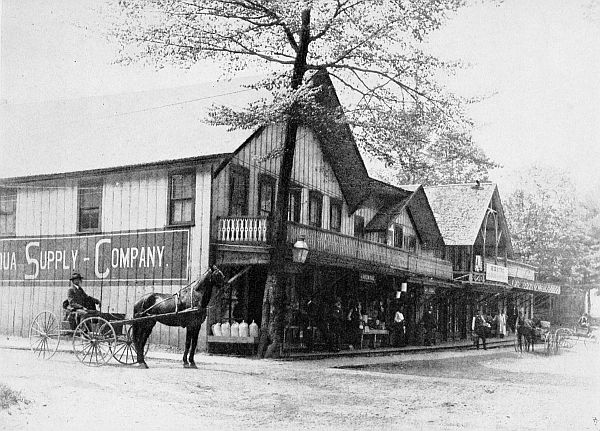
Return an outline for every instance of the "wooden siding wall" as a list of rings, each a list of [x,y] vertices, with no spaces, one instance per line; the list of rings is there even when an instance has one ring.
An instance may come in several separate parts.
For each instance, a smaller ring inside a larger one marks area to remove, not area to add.
[[[341,232],[348,235],[353,235],[354,225],[352,216],[348,216],[348,207],[343,197],[339,184],[331,167],[324,157],[316,137],[309,128],[301,127],[298,132],[292,177],[293,183],[302,187],[301,223],[308,224],[308,197],[311,190],[320,192],[324,195],[322,210],[322,227],[328,229],[330,225],[330,202],[331,198],[343,200],[342,211]],[[281,157],[276,151],[281,148],[283,141],[283,128],[280,124],[267,127],[236,154],[226,168],[221,171],[215,180],[214,187],[213,204],[215,216],[227,216],[229,211],[229,177],[231,165],[238,165],[249,169],[250,173],[249,207],[248,216],[257,216],[258,204],[258,182],[259,174],[267,174],[276,179],[279,171]],[[356,213],[364,216],[367,224],[375,214],[375,209],[370,210],[365,208],[360,210]]]
[[[148,230],[165,229],[167,225],[168,185],[168,168],[158,169],[135,169],[102,177],[103,187],[101,218],[101,234],[120,232],[131,232],[139,234]],[[81,177],[47,181],[28,181],[16,185],[17,195],[16,238],[23,237],[34,240],[38,237],[77,234],[78,194],[78,182],[89,177]],[[69,282],[61,277],[54,280],[44,281],[31,280],[16,282],[0,281],[0,333],[27,337],[31,320],[41,311],[52,310],[60,319],[63,313],[62,302],[66,297]],[[187,274],[187,280],[197,279],[208,267],[208,258],[212,165],[202,164],[196,167],[195,226],[189,227]],[[145,294],[153,292],[175,293],[183,286],[181,281],[157,281],[153,279],[132,281],[112,281],[83,282],[84,291],[102,301],[102,311],[125,313],[130,317],[133,313],[133,303]],[[158,324],[153,333],[151,342],[182,347],[185,342],[185,330],[181,328],[171,328]],[[7,242],[0,241],[0,254],[9,247]]]

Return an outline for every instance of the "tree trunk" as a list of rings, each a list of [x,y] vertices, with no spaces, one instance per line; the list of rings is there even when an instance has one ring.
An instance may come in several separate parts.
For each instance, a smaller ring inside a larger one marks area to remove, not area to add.
[[[257,356],[271,358],[279,356],[284,330],[286,277],[284,269],[288,260],[287,230],[288,197],[296,143],[296,138],[299,125],[296,104],[292,104],[287,116],[286,128],[283,149],[283,155],[278,180],[278,184],[273,223],[272,249],[268,274],[264,294],[260,341]],[[310,8],[302,11],[302,24],[300,36],[291,82],[291,88],[295,90],[301,85],[306,69],[306,61],[310,39]]]

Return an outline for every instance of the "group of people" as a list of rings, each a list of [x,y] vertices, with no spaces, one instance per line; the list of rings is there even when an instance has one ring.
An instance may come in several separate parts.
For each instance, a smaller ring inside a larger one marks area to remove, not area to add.
[[[487,338],[491,337],[492,329],[492,323],[496,324],[496,336],[503,339],[508,333],[508,319],[505,311],[503,310],[491,319],[487,318],[484,314],[482,309],[480,309],[477,315],[473,317],[471,330],[472,329],[474,336],[474,342],[477,349],[479,349],[479,345],[481,340],[483,349],[487,351]]]

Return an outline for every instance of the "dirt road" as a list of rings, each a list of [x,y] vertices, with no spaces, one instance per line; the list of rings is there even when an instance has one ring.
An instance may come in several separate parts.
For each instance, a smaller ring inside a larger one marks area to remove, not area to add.
[[[141,370],[115,365],[90,369],[78,363],[72,354],[60,353],[49,361],[34,360],[28,351],[0,349],[0,382],[22,392],[31,403],[0,412],[0,430],[91,430],[252,429],[405,429],[409,430],[486,429],[600,430],[600,352],[582,349],[554,357],[526,354],[521,356],[508,349],[484,351],[442,352],[378,358],[360,358],[299,362],[262,361],[251,359],[198,355],[198,370],[183,369],[178,362],[166,358],[149,360],[150,370]]]

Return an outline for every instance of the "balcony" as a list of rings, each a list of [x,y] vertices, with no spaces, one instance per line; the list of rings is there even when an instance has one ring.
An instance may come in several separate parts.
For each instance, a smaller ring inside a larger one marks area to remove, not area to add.
[[[399,270],[419,275],[448,280],[452,280],[452,267],[450,262],[432,257],[416,255],[400,249],[327,230],[289,222],[288,227],[288,242],[293,243],[298,237],[304,237],[311,251],[308,259],[324,264],[332,264],[343,265],[361,268],[367,270],[375,265],[386,272],[393,273]],[[221,250],[237,251],[247,253],[246,263],[268,263],[268,257],[267,249],[270,230],[269,221],[265,218],[241,217],[237,218],[219,218],[217,225],[217,242]],[[267,260],[259,262],[258,259]],[[263,256],[259,258],[261,252]]]

